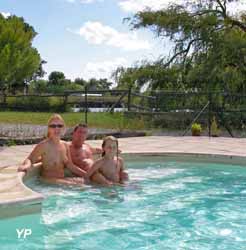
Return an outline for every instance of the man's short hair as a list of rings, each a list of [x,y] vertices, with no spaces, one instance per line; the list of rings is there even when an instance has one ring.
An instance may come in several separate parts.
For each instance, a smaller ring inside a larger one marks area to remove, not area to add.
[[[73,132],[77,132],[75,131],[79,128],[88,128],[88,125],[84,123],[80,123],[78,124],[74,127]]]

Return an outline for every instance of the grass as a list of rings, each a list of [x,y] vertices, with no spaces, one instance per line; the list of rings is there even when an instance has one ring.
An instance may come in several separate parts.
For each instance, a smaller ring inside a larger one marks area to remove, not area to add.
[[[89,127],[119,129],[119,130],[126,129],[146,129],[146,123],[142,120],[138,118],[127,118],[121,113],[105,113],[102,112],[98,113],[88,113],[88,123]],[[42,112],[0,112],[0,123],[17,124],[24,124],[43,125],[47,125],[48,118],[54,113]],[[85,113],[61,113],[62,116],[67,126],[70,127],[80,122],[85,122]]]

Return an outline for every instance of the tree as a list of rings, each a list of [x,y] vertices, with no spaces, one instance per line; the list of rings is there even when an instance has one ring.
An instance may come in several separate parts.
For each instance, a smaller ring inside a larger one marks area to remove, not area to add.
[[[74,83],[84,87],[87,85],[87,81],[82,78],[76,78],[74,81]]]
[[[205,90],[212,89],[221,90],[246,91],[246,13],[236,16],[229,15],[228,8],[228,2],[238,2],[238,0],[196,0],[187,2],[181,5],[171,4],[165,9],[157,11],[152,11],[148,9],[137,13],[133,18],[129,19],[131,25],[134,29],[145,28],[149,28],[155,33],[158,38],[169,38],[174,44],[173,50],[169,57],[161,57],[158,61],[145,63],[125,70],[116,72],[117,79],[121,81],[129,78],[134,84],[141,85],[148,83],[151,88],[159,89],[168,87],[172,89],[182,88],[196,90]]]
[[[113,83],[108,81],[106,78],[102,79],[90,78],[92,79],[89,79],[86,86],[87,86],[88,90],[108,90]]]
[[[48,78],[49,80],[49,84],[54,85],[64,85],[66,81],[66,79],[64,73],[59,71],[54,71],[52,72],[51,72]]]
[[[21,88],[25,86],[26,82],[30,81],[35,74],[39,71],[41,63],[41,58],[37,50],[32,47],[32,42],[34,38],[37,34],[32,26],[25,22],[23,18],[15,16],[11,16],[7,18],[5,18],[0,14],[0,78],[0,88],[12,90],[17,88]]]

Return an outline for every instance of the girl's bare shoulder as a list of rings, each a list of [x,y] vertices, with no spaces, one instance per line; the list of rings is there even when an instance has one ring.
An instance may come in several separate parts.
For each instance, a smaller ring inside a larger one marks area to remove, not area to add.
[[[117,158],[120,163],[123,163],[124,161],[122,157],[119,157]]]

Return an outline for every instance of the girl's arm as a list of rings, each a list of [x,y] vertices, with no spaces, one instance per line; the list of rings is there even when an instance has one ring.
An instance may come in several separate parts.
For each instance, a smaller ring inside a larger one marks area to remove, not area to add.
[[[127,172],[125,171],[124,164],[124,160],[121,158],[119,158],[120,168],[120,183],[125,182],[123,181],[129,180],[129,176]]]

